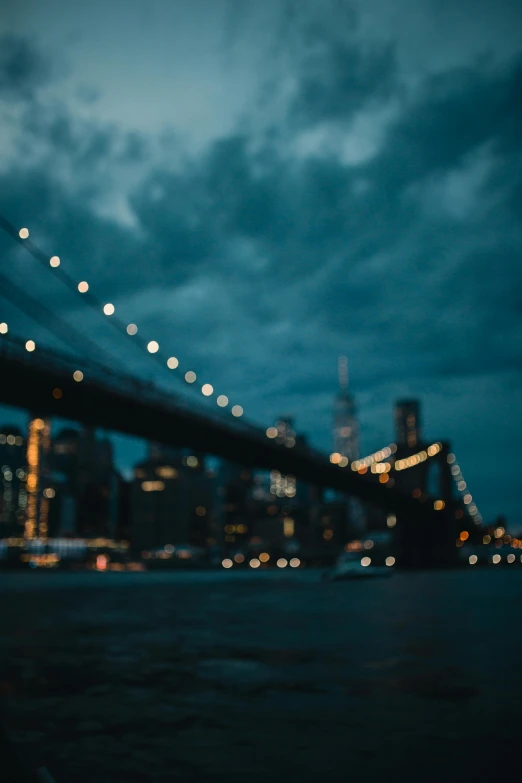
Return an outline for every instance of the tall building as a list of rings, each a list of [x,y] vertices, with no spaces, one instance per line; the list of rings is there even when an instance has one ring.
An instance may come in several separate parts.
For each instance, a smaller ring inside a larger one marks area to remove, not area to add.
[[[50,421],[39,418],[32,418],[29,423],[27,443],[27,465],[26,488],[27,497],[24,536],[28,539],[48,537],[48,530],[50,502],[53,496],[52,488],[48,487],[50,472]]]
[[[418,400],[405,400],[396,402],[395,413],[396,435],[396,443],[400,447],[416,448],[421,442],[420,404]]]
[[[338,453],[352,461],[359,458],[359,435],[355,404],[354,400],[348,389],[348,358],[342,355],[338,360],[339,390],[334,405],[334,452]]]
[[[23,438],[20,429],[14,426],[8,425],[0,428],[0,456],[1,478],[2,484],[0,490],[0,537],[21,536],[23,531],[26,503],[26,489],[25,485],[26,473],[26,457]]]
[[[204,548],[214,536],[215,475],[207,468],[202,454],[187,453],[183,450],[150,444],[148,458],[135,467],[135,477],[131,490],[131,539],[135,551],[161,547],[165,545],[187,544]]]

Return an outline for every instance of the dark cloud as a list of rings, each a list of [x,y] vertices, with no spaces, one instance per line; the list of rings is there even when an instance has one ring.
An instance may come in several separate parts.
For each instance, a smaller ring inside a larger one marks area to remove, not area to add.
[[[5,34],[0,40],[0,94],[4,100],[16,100],[32,98],[40,87],[47,83],[53,73],[50,60],[46,57],[25,38]]]

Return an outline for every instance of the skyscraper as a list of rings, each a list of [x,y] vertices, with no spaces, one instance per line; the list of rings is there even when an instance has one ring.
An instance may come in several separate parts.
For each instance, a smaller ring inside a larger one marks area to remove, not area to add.
[[[29,423],[29,431],[27,441],[27,472],[26,485],[27,499],[25,523],[25,538],[29,539],[38,538],[48,538],[49,501],[52,494],[45,485],[49,476],[50,426],[49,421],[39,418],[32,418]]]
[[[418,446],[421,441],[420,404],[418,400],[404,400],[396,402],[395,412],[396,434],[397,445],[410,448]]]
[[[355,404],[354,400],[348,389],[348,358],[342,355],[338,360],[339,390],[334,403],[334,451],[347,458],[351,461],[359,458],[359,435]]]

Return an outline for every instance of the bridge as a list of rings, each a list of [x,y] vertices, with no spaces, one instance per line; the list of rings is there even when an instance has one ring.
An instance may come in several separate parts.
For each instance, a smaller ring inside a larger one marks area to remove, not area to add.
[[[274,441],[267,431],[247,421],[240,405],[231,406],[224,395],[218,396],[215,410],[183,395],[168,391],[91,358],[92,348],[99,355],[104,353],[87,336],[75,330],[55,313],[48,310],[8,277],[0,273],[1,290],[4,296],[48,330],[76,348],[76,354],[43,348],[31,341],[13,336],[11,325],[0,324],[0,402],[32,411],[39,416],[56,416],[135,436],[170,446],[187,447],[254,469],[278,470],[317,487],[330,488],[397,515],[398,523],[393,530],[398,550],[398,565],[413,567],[420,562],[421,551],[423,565],[441,566],[453,564],[456,556],[455,537],[463,507],[469,519],[480,524],[480,516],[470,498],[463,503],[453,500],[454,457],[445,443],[430,444],[415,453],[410,450],[399,452],[392,445],[350,464],[342,455],[328,455],[297,442],[290,448]],[[63,269],[59,257],[46,254],[30,240],[28,229],[16,229],[7,219],[0,216],[0,226],[52,274],[58,273],[63,283],[118,330],[123,339],[131,339],[139,349],[170,371],[179,367],[176,357],[161,358],[157,342],[137,338],[137,326],[117,320],[113,304],[103,304],[93,296],[86,281],[75,282]],[[436,464],[439,469],[437,495],[427,492],[429,468]],[[202,387],[203,395],[214,395],[214,389],[208,383]],[[184,381],[191,383],[196,374],[187,370]],[[415,475],[414,487],[402,477]]]

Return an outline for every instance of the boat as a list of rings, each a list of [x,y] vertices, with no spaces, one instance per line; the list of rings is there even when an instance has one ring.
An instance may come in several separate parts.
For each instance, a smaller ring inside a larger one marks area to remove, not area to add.
[[[353,579],[381,577],[388,577],[392,575],[394,571],[393,565],[395,561],[394,557],[385,558],[372,558],[365,556],[361,556],[361,551],[355,550],[343,552],[337,561],[336,565],[323,574],[323,581],[339,581],[349,579]],[[381,566],[378,561],[383,563]]]

